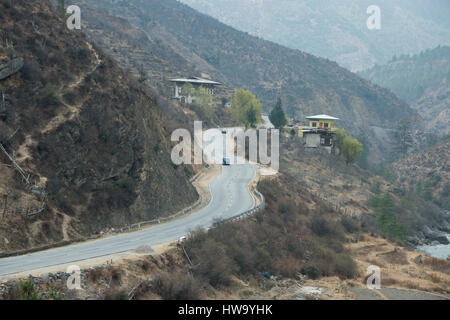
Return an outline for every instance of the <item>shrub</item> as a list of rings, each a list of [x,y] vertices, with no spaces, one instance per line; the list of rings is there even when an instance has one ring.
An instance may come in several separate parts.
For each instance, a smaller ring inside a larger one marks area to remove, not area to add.
[[[425,257],[424,262],[425,265],[430,267],[433,271],[442,272],[450,275],[450,261],[444,260],[439,259],[430,257]]]
[[[111,283],[115,285],[120,285],[122,280],[122,273],[121,269],[117,268],[114,268],[110,269],[110,275]]]
[[[120,178],[117,183],[118,186],[125,191],[129,192],[130,193],[134,192],[136,185],[135,181],[132,177],[128,176],[127,176]]]
[[[70,47],[69,46],[67,55],[73,59],[80,61],[84,61],[87,62],[90,57],[90,52],[88,49],[82,48],[72,47]]]
[[[387,166],[383,166],[381,165],[374,169],[374,173],[377,175],[382,177],[388,181],[393,182],[397,179],[397,175],[396,174],[391,167]]]
[[[312,221],[311,228],[313,232],[317,235],[321,237],[327,236],[333,233],[334,233],[334,231],[329,221],[328,221],[324,218],[316,216],[315,216]]]
[[[42,88],[39,92],[40,99],[40,103],[46,105],[53,105],[58,104],[59,100],[56,94],[56,90],[55,89],[51,84],[47,83],[44,88]]]
[[[39,46],[35,46],[34,49],[36,58],[38,63],[42,65],[43,65],[47,64],[49,55],[49,52],[47,48],[45,47]]]
[[[333,269],[333,273],[337,275],[342,279],[349,279],[357,277],[358,275],[357,269],[355,264],[353,260],[349,256],[342,254],[336,254],[332,265]]]
[[[441,197],[443,198],[450,197],[450,184],[448,181],[444,186],[441,193]]]
[[[307,278],[313,279],[317,279],[320,275],[320,273],[318,269],[314,266],[306,266],[302,271],[302,273],[309,277]]]
[[[105,196],[110,204],[118,206],[125,206],[130,204],[134,199],[136,195],[135,193],[136,183],[132,177],[128,176],[124,176],[116,180],[110,180],[105,183],[105,192],[106,192]]]
[[[151,269],[151,263],[149,261],[145,260],[144,260],[140,266],[142,270],[144,273],[148,273]]]
[[[212,286],[216,287],[229,285],[231,282],[231,276],[236,269],[236,266],[233,260],[227,254],[225,247],[221,244],[211,239],[206,239],[193,255],[201,262],[194,270],[195,273],[207,279]]]
[[[62,294],[54,289],[53,287],[50,287],[50,289],[48,293],[48,299],[53,300],[62,300],[63,298]]]
[[[40,294],[39,296],[38,290],[31,279],[23,281],[19,281],[19,296],[21,300],[40,300]]]
[[[93,269],[89,271],[87,275],[87,279],[92,283],[94,284],[98,282],[103,276],[103,271],[100,269]]]
[[[281,258],[278,263],[277,269],[278,269],[280,274],[285,277],[294,277],[297,273],[299,270],[300,265],[300,261],[291,255],[288,255],[288,256]]]
[[[40,71],[38,66],[37,65],[34,61],[30,62],[25,62],[24,65],[20,71],[22,78],[22,79],[32,81],[30,80],[40,81],[41,77],[39,71]]]
[[[315,242],[313,246],[313,254],[310,260],[310,265],[315,266],[321,276],[329,276],[336,275],[343,279],[352,278],[356,277],[358,274],[356,266],[352,259],[344,253],[338,253],[327,245],[324,245],[319,242]]]
[[[184,273],[178,272],[174,274],[168,273],[162,273],[155,278],[153,282],[153,286],[156,293],[164,299],[167,300],[196,300],[200,299],[200,290],[195,279]]]
[[[441,207],[447,210],[450,210],[450,183],[446,183],[443,188],[440,195],[440,203]]]
[[[343,216],[340,221],[340,222],[344,228],[348,233],[354,233],[360,230],[360,226],[358,222],[354,219],[350,217],[346,216]]]
[[[442,280],[441,277],[437,274],[434,273],[430,275],[431,281],[434,283],[441,283]]]
[[[11,60],[13,59],[15,54],[15,50],[13,46],[11,45],[9,45],[5,50],[5,52],[9,59]]]
[[[251,277],[262,272],[266,272],[272,275],[294,276],[300,270],[304,272],[313,272],[309,275],[315,278],[325,275],[337,275],[343,278],[354,277],[356,268],[352,261],[345,253],[342,242],[345,238],[343,224],[336,220],[331,209],[321,202],[312,210],[314,214],[311,223],[306,215],[302,214],[303,210],[297,211],[298,206],[305,206],[309,195],[304,195],[296,186],[294,180],[289,180],[286,175],[282,175],[279,181],[262,181],[258,188],[266,197],[266,208],[250,219],[246,219],[238,223],[230,222],[218,225],[214,228],[207,231],[202,230],[192,233],[185,243],[185,248],[195,266],[193,270],[195,276],[207,280],[214,287],[230,285],[232,275],[236,274],[242,276]],[[347,223],[347,229],[358,230],[358,224],[352,221]]]
[[[104,295],[103,300],[112,300],[110,301],[117,300],[128,300],[128,294],[125,289],[116,290],[109,288],[111,289],[106,290],[105,294]]]

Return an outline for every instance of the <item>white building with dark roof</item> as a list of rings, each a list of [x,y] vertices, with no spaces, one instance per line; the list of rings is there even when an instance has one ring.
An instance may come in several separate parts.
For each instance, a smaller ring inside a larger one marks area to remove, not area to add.
[[[198,77],[192,77],[188,78],[180,78],[170,79],[169,81],[173,83],[174,87],[173,91],[174,95],[171,97],[174,99],[180,100],[181,103],[192,103],[192,97],[183,96],[182,91],[183,86],[187,83],[189,83],[196,89],[200,86],[208,90],[209,94],[214,95],[216,87],[222,85],[222,83]]]

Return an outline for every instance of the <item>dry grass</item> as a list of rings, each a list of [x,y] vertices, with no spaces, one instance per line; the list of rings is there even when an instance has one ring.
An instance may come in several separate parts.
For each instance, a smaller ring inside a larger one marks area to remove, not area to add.
[[[151,269],[151,263],[149,261],[145,260],[143,260],[140,265],[141,268],[144,273],[148,273]]]
[[[386,261],[387,263],[399,265],[407,265],[409,264],[406,253],[405,253],[398,249],[389,252],[378,254],[377,256]]]
[[[376,265],[382,268],[381,273],[381,283],[382,287],[391,287],[422,291],[427,292],[436,292],[441,293],[450,291],[450,283],[449,270],[450,262],[429,257],[417,252],[407,250],[403,248],[399,249],[396,244],[390,243],[385,239],[370,237],[366,235],[367,241],[356,243],[348,243],[346,246],[351,253],[352,257],[358,260],[358,266],[360,271],[363,275],[358,282],[365,284],[368,278],[366,274],[366,268],[370,265]]]
[[[431,281],[434,283],[441,283],[442,279],[438,274],[433,273],[433,274],[430,275]]]
[[[111,288],[107,290],[106,291],[103,298],[105,300],[128,300],[128,293],[123,289],[111,289]]]
[[[122,281],[122,271],[120,268],[116,267],[112,267],[109,271],[109,275],[111,283],[111,284],[116,285],[120,285]]]
[[[87,274],[87,278],[90,283],[94,284],[98,283],[98,282],[103,276],[103,270],[101,269],[91,269],[93,270],[89,270]]]
[[[423,289],[417,282],[409,281],[400,282],[402,283],[400,284],[404,287],[409,288],[407,289],[419,290],[423,290]]]
[[[385,268],[386,266],[385,264],[378,259],[373,258],[369,258],[365,260],[367,262],[371,264],[372,265],[377,266],[381,268]]]
[[[398,285],[399,283],[399,281],[393,278],[389,277],[383,277],[382,276],[381,281],[382,286],[391,286]]]
[[[423,259],[423,264],[429,267],[434,271],[442,272],[450,275],[450,261],[429,257],[425,257],[424,261]]]
[[[156,277],[153,283],[154,289],[157,294],[166,300],[195,300],[200,299],[201,291],[197,281],[192,277],[182,272],[173,273],[163,272]]]

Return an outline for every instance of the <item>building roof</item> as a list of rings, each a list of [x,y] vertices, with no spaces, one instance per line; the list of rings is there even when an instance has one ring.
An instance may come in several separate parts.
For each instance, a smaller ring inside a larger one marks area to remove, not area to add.
[[[183,82],[199,84],[208,84],[217,85],[221,85],[221,83],[206,79],[198,77],[192,77],[188,78],[182,78],[170,79],[171,82]]]
[[[306,119],[311,120],[339,120],[341,119],[337,118],[327,115],[321,114],[323,115],[318,115],[306,117]]]

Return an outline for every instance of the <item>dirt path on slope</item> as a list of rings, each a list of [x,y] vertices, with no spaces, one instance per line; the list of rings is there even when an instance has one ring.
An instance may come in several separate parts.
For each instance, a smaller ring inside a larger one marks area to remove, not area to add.
[[[74,105],[70,105],[63,101],[61,101],[65,107],[65,109],[61,110],[55,117],[50,120],[47,124],[41,131],[44,134],[53,130],[57,128],[64,123],[73,119],[78,116],[82,106],[86,100],[83,100]],[[87,46],[94,56],[94,65],[89,71],[78,76],[75,81],[69,84],[66,89],[60,89],[60,96],[63,96],[64,92],[67,92],[81,85],[89,75],[96,71],[99,66],[102,62],[97,52],[93,47],[91,43],[87,42]]]

